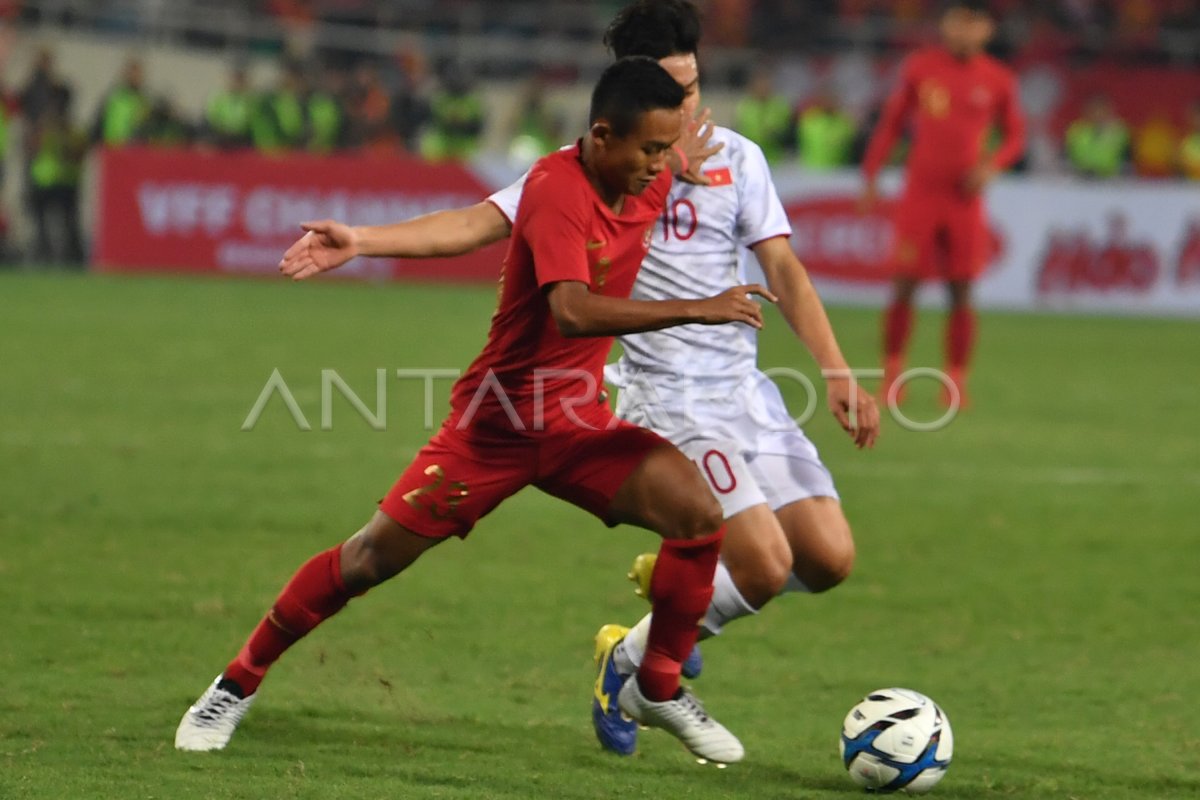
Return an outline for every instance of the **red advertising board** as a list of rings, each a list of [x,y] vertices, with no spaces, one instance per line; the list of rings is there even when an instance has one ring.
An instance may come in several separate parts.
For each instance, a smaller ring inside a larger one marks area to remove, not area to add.
[[[284,250],[301,234],[300,222],[330,217],[353,224],[386,224],[433,211],[479,203],[491,190],[463,166],[452,164],[433,165],[412,157],[290,155],[270,158],[254,152],[213,153],[132,148],[106,151],[101,157],[94,254],[95,266],[107,271],[149,271],[162,270],[273,275]],[[341,268],[337,274],[371,278],[435,278],[441,280],[496,280],[504,254],[503,242],[460,258],[403,261],[359,258]]]

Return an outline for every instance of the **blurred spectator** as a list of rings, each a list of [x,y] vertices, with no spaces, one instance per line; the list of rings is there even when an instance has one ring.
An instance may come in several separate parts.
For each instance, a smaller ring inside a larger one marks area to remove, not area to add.
[[[251,135],[254,147],[261,152],[275,153],[301,148],[305,141],[305,115],[303,101],[305,83],[303,73],[296,64],[288,64],[285,68],[274,90],[265,94],[255,103],[251,118]]]
[[[540,79],[534,78],[527,85],[518,106],[514,125],[509,137],[508,158],[513,167],[524,170],[531,166],[538,158],[551,152],[562,143],[562,123],[545,106],[545,83]]]
[[[459,65],[451,65],[444,73],[441,90],[435,93],[430,103],[430,119],[426,130],[421,139],[420,149],[423,156],[432,161],[456,160],[461,161],[470,159],[478,150],[486,119],[483,98],[473,86],[465,69]]]
[[[169,98],[161,95],[154,102],[147,117],[134,135],[134,141],[148,146],[165,148],[189,146],[194,140],[195,136],[194,127],[180,115]]]
[[[305,100],[305,111],[307,130],[306,148],[313,153],[329,153],[343,145],[344,115],[342,105],[345,92],[345,74],[339,69],[327,66],[320,77],[320,83],[311,90]]]
[[[151,108],[151,101],[144,89],[144,72],[141,60],[133,57],[126,64],[120,81],[102,101],[91,131],[91,141],[110,147],[120,147],[132,142],[136,133],[148,116]]]
[[[30,181],[29,202],[35,224],[35,247],[32,255],[36,262],[82,264],[84,257],[79,217],[79,189],[83,162],[88,144],[87,134],[71,122],[71,91],[61,86],[51,96],[38,122],[27,131],[26,145]],[[54,243],[61,243],[64,249],[57,252]]]
[[[816,170],[828,170],[850,165],[856,130],[854,121],[839,105],[835,97],[828,92],[821,92],[809,106],[800,114],[797,126],[797,144],[800,162],[806,168]]]
[[[36,124],[43,112],[49,105],[55,94],[65,86],[56,73],[53,52],[48,48],[43,47],[39,49],[35,57],[33,70],[29,79],[19,96],[20,109],[28,125]]]
[[[1179,141],[1179,132],[1167,113],[1162,109],[1158,109],[1140,124],[1135,130],[1132,141],[1132,160],[1135,172],[1138,176],[1159,178],[1171,176],[1175,172]]]
[[[252,142],[251,127],[255,106],[255,100],[245,68],[238,66],[232,71],[226,88],[212,97],[207,106],[204,127],[204,137],[207,142],[222,149],[236,149],[250,146]]]
[[[790,144],[792,113],[790,103],[784,98],[773,92],[771,73],[761,69],[752,76],[747,95],[737,105],[735,112],[735,129],[761,147],[768,161],[773,163],[779,161],[783,154],[784,148]]]
[[[1068,127],[1065,138],[1066,154],[1071,167],[1081,175],[1099,178],[1113,177],[1119,174],[1127,161],[1130,137],[1127,125],[1117,114],[1111,100],[1105,95],[1095,95],[1087,103],[1083,115]]]
[[[383,82],[375,65],[369,62],[363,62],[356,67],[346,103],[347,117],[346,139],[349,146],[359,148],[378,153],[387,153],[406,148],[398,126],[393,123],[395,112],[392,96]]]
[[[285,31],[285,54],[292,59],[305,59],[311,55],[315,44],[316,34],[315,24],[316,16],[312,0],[267,0],[266,9],[279,20]]]
[[[705,45],[740,47],[747,46],[754,0],[709,0],[706,6],[705,35]]]
[[[1184,177],[1194,180],[1200,180],[1200,100],[1191,106],[1188,115],[1188,126],[1179,145],[1179,160],[1180,171]]]

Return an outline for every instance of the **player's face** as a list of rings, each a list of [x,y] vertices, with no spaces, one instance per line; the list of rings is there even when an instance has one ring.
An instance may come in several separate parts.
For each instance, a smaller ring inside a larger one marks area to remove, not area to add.
[[[594,126],[593,133],[598,145],[596,171],[607,188],[613,191],[633,195],[642,193],[666,167],[667,152],[680,136],[683,123],[683,115],[680,109],[658,109],[641,113],[633,130],[627,136],[617,137],[610,129],[606,133]]]
[[[688,54],[674,54],[659,60],[659,64],[678,82],[685,92],[685,98],[683,104],[683,111],[686,118],[691,120],[695,117],[700,105],[700,95],[698,65],[694,52]]]
[[[950,8],[943,14],[940,27],[943,40],[947,48],[955,55],[961,57],[969,57],[982,52],[994,33],[994,23],[990,15],[964,8]]]

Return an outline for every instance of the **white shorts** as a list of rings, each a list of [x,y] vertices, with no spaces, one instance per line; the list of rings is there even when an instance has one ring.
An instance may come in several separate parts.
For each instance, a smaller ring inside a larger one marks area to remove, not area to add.
[[[642,381],[621,389],[615,412],[623,419],[656,432],[670,440],[699,467],[728,518],[754,505],[767,504],[773,511],[798,500],[817,496],[839,498],[831,474],[821,461],[816,448],[790,416],[776,384],[759,371],[734,390],[703,397],[704,392],[678,392],[658,389]]]

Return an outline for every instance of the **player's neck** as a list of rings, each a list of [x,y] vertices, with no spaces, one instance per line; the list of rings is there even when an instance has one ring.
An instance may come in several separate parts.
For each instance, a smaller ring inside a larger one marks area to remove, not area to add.
[[[957,51],[946,46],[944,46],[945,51],[954,59],[959,62],[964,64],[968,64],[974,61],[981,55],[983,51]]]
[[[580,153],[580,163],[587,179],[602,200],[614,213],[619,214],[623,208],[625,196],[623,191],[614,191],[605,186],[593,165],[595,156],[594,144],[591,140],[585,137],[582,142]]]

